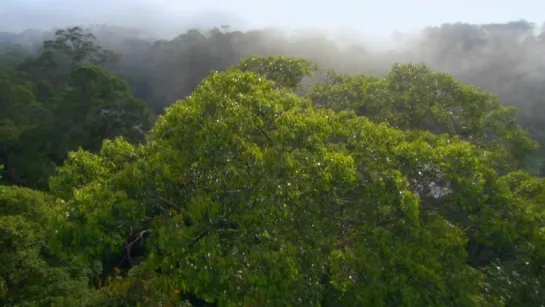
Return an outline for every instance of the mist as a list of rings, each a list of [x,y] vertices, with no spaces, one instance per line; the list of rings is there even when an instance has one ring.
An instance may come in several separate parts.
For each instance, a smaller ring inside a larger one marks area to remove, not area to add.
[[[111,1],[103,0],[75,2],[66,0],[4,0],[0,6],[0,40],[7,43],[39,45],[42,39],[51,37],[53,29],[79,25],[86,27],[96,35],[100,44],[122,55],[122,62],[118,72],[140,79],[154,89],[154,93],[142,94],[142,98],[163,107],[188,94],[212,70],[222,70],[249,55],[268,55],[279,54],[305,57],[314,60],[324,68],[333,68],[343,73],[385,75],[395,62],[423,62],[437,70],[449,73],[460,79],[498,95],[502,104],[518,106],[521,117],[533,113],[542,93],[538,91],[545,83],[545,41],[542,26],[523,20],[506,21],[501,23],[473,24],[463,22],[431,25],[419,30],[393,31],[386,35],[377,34],[386,31],[329,26],[327,22],[318,27],[289,27],[281,24],[282,16],[278,16],[279,25],[258,25],[247,16],[239,16],[225,1],[219,8],[211,9],[213,0],[200,2],[167,0]],[[209,32],[215,27],[231,34],[223,36]],[[200,37],[191,39],[190,29],[198,29]]]
[[[63,0],[3,0],[0,4],[0,31],[19,32],[29,29],[48,30],[55,28],[61,28],[76,25],[100,25],[105,24],[134,29],[159,38],[171,38],[189,28],[203,27],[208,28],[221,24],[227,24],[239,27],[244,27],[244,20],[233,13],[211,9],[205,10],[195,10],[188,1],[156,0],[114,0],[77,1]]]

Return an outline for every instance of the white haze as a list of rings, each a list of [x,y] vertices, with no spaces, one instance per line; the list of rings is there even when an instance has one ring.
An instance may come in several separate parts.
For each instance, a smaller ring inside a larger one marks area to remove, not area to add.
[[[308,43],[302,55],[314,59],[320,59],[324,63],[351,73],[363,72],[368,73],[385,74],[394,62],[425,62],[436,69],[451,73],[466,82],[472,83],[498,94],[505,104],[513,103],[530,111],[529,107],[523,107],[525,89],[519,85],[538,87],[545,83],[545,57],[540,44],[518,45],[514,48],[513,41],[522,42],[528,35],[537,34],[504,25],[477,34],[485,38],[486,44],[464,50],[464,40],[474,40],[475,31],[468,25],[439,29],[408,30],[415,24],[399,31],[386,32],[377,29],[389,22],[384,20],[373,29],[355,28],[349,25],[344,27],[317,18],[312,27],[290,26],[283,19],[300,14],[309,23],[313,16],[324,16],[324,7],[316,14],[317,6],[309,6],[306,11],[291,12],[288,5],[285,14],[274,15],[278,11],[260,12],[259,16],[242,16],[239,12],[250,12],[250,8],[235,7],[229,8],[228,3],[236,0],[196,0],[192,1],[172,0],[99,0],[87,1],[65,0],[0,0],[0,31],[22,31],[29,28],[46,30],[75,25],[99,25],[104,24],[127,27],[149,33],[156,38],[172,38],[191,28],[208,29],[215,26],[228,25],[232,28],[245,31],[264,28],[266,21],[261,24],[255,19],[269,13],[267,20],[278,20],[278,25],[274,24],[264,42],[274,50],[287,50],[283,48],[274,48],[274,44],[285,44],[294,35]],[[237,4],[246,2],[256,15],[259,8],[256,1],[238,0]],[[324,35],[336,42],[336,46],[324,45]],[[516,64],[504,57],[511,54],[518,59]],[[284,39],[269,39],[273,32],[277,33]],[[518,78],[524,83],[513,84],[514,75]],[[300,9],[303,5],[295,0],[290,1]],[[350,49],[348,56],[337,49]],[[510,80],[506,82],[502,75],[511,74]],[[276,0],[280,7],[288,0]],[[224,3],[213,10],[212,3]],[[392,7],[392,16],[401,15]],[[390,20],[394,17],[384,15],[385,19]],[[432,23],[428,25],[438,27],[439,23]],[[370,11],[362,15],[368,16],[374,12]],[[407,1],[396,0],[406,5]],[[521,19],[513,18],[502,22]],[[335,16],[339,20],[344,16]],[[477,10],[477,3],[472,8]],[[527,0],[519,0],[520,4]]]

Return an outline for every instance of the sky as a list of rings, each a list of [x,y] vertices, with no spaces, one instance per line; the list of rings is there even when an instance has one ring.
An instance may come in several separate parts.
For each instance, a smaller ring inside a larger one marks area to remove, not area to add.
[[[160,29],[175,29],[177,32],[182,25],[215,26],[227,23],[236,28],[260,28],[264,27],[340,29],[347,28],[375,36],[389,35],[395,31],[406,33],[419,30],[424,27],[459,21],[473,23],[503,22],[524,19],[541,25],[544,21],[545,1],[533,0],[460,0],[455,1],[441,0],[337,0],[330,1],[318,0],[276,0],[272,1],[258,0],[87,0],[0,0],[0,31],[19,31],[29,28],[49,28],[80,24],[100,24],[104,23],[145,28],[151,26]]]

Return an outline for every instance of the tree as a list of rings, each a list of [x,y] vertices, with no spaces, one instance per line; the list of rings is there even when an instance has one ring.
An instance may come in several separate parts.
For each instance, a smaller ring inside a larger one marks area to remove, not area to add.
[[[72,65],[104,65],[118,60],[118,55],[109,50],[105,50],[100,46],[95,43],[96,39],[92,33],[85,31],[80,27],[75,26],[65,29],[60,29],[55,32],[55,40],[47,40],[43,42],[43,54],[56,53],[62,54],[70,59]]]
[[[384,122],[403,130],[422,130],[438,134],[447,133],[461,138],[487,150],[496,157],[495,166],[504,171],[518,169],[523,166],[526,158],[538,148],[537,144],[518,123],[515,116],[517,109],[500,105],[496,97],[469,85],[463,84],[447,74],[433,71],[424,64],[395,64],[384,80],[363,75],[357,76],[340,76],[332,72],[326,82],[316,84],[308,95],[315,105],[329,107],[339,110],[349,109],[376,122]]]
[[[134,98],[128,85],[119,77],[113,75],[104,69],[91,66],[82,66],[70,72],[66,86],[55,98],[54,112],[59,132],[63,136],[58,139],[63,141],[61,153],[65,153],[80,146],[93,151],[99,150],[102,140],[119,136],[123,136],[132,142],[138,142],[142,140],[145,132],[149,129],[152,119],[145,102]],[[59,163],[64,160],[65,154],[62,158]]]
[[[51,150],[43,139],[51,130],[53,117],[50,110],[41,103],[36,100],[34,84],[15,72],[5,71],[0,71],[0,107],[2,111],[0,115],[0,163],[6,166],[4,178],[5,182],[26,186],[42,185],[47,182],[47,176],[43,175],[54,171],[54,165],[50,164],[47,155]]]
[[[53,198],[44,194],[24,188],[4,186],[0,184],[0,241],[2,248],[0,252],[2,263],[0,270],[0,304],[7,306],[60,306],[73,305],[84,306],[92,297],[92,290],[87,287],[87,277],[83,268],[75,268],[66,263],[61,263],[50,255],[47,246],[47,219],[53,203]]]
[[[143,145],[134,146],[121,139],[105,142],[99,155],[83,151],[73,152],[52,181],[51,191],[63,200],[51,225],[57,234],[51,243],[56,256],[95,268],[95,280],[118,274],[124,277],[110,284],[105,291],[121,303],[173,304],[185,299],[221,306],[244,304],[286,305],[461,306],[535,305],[543,302],[543,198],[545,193],[543,180],[518,172],[501,175],[495,168],[488,150],[454,135],[436,135],[421,129],[400,130],[383,123],[376,123],[349,110],[337,112],[327,108],[314,108],[308,99],[294,95],[293,86],[283,87],[259,74],[234,68],[225,73],[214,73],[207,77],[188,98],[169,107],[156,123]],[[289,66],[290,60],[276,58],[277,63]]]
[[[121,56],[96,44],[96,39],[93,34],[84,30],[80,27],[72,27],[70,28],[57,30],[54,35],[56,39],[43,41],[40,53],[35,57],[29,57],[18,66],[17,70],[25,74],[27,78],[31,80],[44,89],[43,95],[38,95],[39,100],[47,100],[51,98],[56,90],[63,87],[66,82],[66,78],[70,71],[85,65],[92,65],[106,67],[110,66],[118,61]]]
[[[113,75],[104,69],[94,66],[82,66],[75,68],[62,78],[64,82],[53,89],[39,80],[37,84],[20,72],[0,71],[0,106],[3,111],[0,117],[0,163],[6,165],[5,182],[22,186],[42,189],[46,187],[48,178],[55,170],[56,165],[62,163],[66,157],[68,151],[75,150],[79,147],[93,151],[99,150],[102,139],[123,136],[132,142],[142,141],[145,133],[150,127],[152,119],[145,102],[134,98],[128,85],[119,77]]]
[[[284,87],[293,90],[297,90],[301,82],[304,77],[311,77],[313,72],[317,71],[317,66],[311,61],[306,59],[289,57],[277,56],[259,57],[253,56],[241,60],[240,64],[233,67],[233,69],[258,73],[263,75],[268,79],[275,82],[280,87]]]

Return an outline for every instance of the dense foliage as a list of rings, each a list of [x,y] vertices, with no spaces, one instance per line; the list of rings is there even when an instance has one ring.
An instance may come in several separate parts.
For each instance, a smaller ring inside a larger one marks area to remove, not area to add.
[[[528,172],[539,155],[539,145],[521,125],[515,108],[502,105],[497,97],[422,64],[395,64],[384,77],[336,72],[305,58],[285,56],[251,56],[203,76],[197,81],[168,80],[191,93],[166,108],[153,124],[145,102],[134,97],[126,81],[113,73],[125,59],[99,46],[92,35],[77,27],[56,32],[55,38],[45,41],[41,50],[24,59],[8,57],[0,73],[0,162],[3,166],[0,189],[0,239],[3,264],[0,270],[0,304],[8,306],[511,306],[545,306],[545,180]],[[189,32],[184,39],[205,43],[199,32]],[[245,34],[215,31],[215,39]],[[211,69],[215,67],[212,56],[201,55]],[[240,56],[231,49],[216,50],[231,54],[233,61]]]
[[[103,63],[105,55],[111,54],[93,45],[92,36],[78,28],[58,32],[56,41],[45,41],[42,53],[37,56],[26,59],[14,68],[0,71],[0,107],[3,111],[0,115],[0,164],[5,165],[4,179],[8,183],[38,188],[47,187],[47,177],[53,173],[56,165],[64,161],[67,152],[81,147],[94,151],[98,150],[103,139],[122,135],[134,142],[139,141],[151,123],[149,111],[143,101],[134,98],[128,85],[119,77],[113,75],[103,68],[91,65]],[[71,49],[65,46],[78,46]]]

